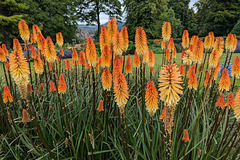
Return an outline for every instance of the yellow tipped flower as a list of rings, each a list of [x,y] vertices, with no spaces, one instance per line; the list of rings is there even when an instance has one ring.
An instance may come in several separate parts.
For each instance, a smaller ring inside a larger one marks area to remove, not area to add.
[[[101,27],[101,33],[99,39],[100,43],[99,41],[101,52],[102,52],[105,46],[109,46],[109,38],[108,33],[106,27],[102,26],[104,27]]]
[[[218,77],[218,72],[220,71],[221,67],[219,64],[219,61],[216,67],[215,67],[213,75],[213,79],[216,80]]]
[[[110,91],[112,84],[112,75],[109,70],[110,69],[105,68],[103,71],[102,76],[102,85],[104,90]]]
[[[64,42],[63,37],[61,32],[58,32],[56,35],[56,40],[59,47],[62,48],[63,44],[63,40]]]
[[[224,97],[224,93],[221,93],[216,103],[215,104],[216,107],[223,108],[227,105],[225,105]]]
[[[147,88],[145,92],[145,96],[146,108],[149,113],[150,117],[154,117],[153,116],[158,108],[158,93],[153,81],[151,79],[147,84]]]
[[[125,68],[125,72],[129,74],[130,73],[132,73],[132,69],[131,60],[130,54],[128,54],[128,59],[127,59]]]
[[[204,40],[204,47],[206,51],[210,51],[211,47],[212,47],[211,44],[211,37],[208,35],[207,35]]]
[[[240,121],[240,87],[239,87],[235,97],[234,99],[234,103],[235,107],[234,108],[234,112],[235,116],[239,123]]]
[[[150,68],[154,67],[155,63],[155,56],[152,50],[150,50],[149,53],[148,65],[149,67]]]
[[[214,33],[213,32],[209,32],[208,34],[210,38],[210,43],[211,49],[213,47],[215,38],[214,35]]]
[[[182,57],[183,63],[184,65],[189,66],[192,64],[192,56],[193,58],[192,51],[191,50],[187,50],[184,54],[183,59]]]
[[[117,30],[114,36],[112,41],[113,43],[113,50],[116,56],[118,56],[118,57],[122,55],[123,45],[123,39],[121,33],[120,34]]]
[[[136,51],[135,52],[133,59],[133,67],[136,68],[140,68],[140,59]]]
[[[219,90],[221,91],[225,91],[223,90],[229,91],[230,86],[231,84],[229,75],[228,70],[224,68],[222,71],[222,75],[219,82]]]
[[[121,35],[123,39],[123,52],[126,52],[128,48],[129,39],[128,38],[128,33],[126,25],[125,27],[124,25],[121,31]]]
[[[190,45],[195,46],[195,44],[196,44],[198,40],[198,36],[194,35],[193,35],[190,42]]]
[[[188,88],[190,89],[195,88],[193,89],[197,90],[198,84],[198,83],[195,71],[196,70],[196,66],[194,65],[192,65],[190,69],[187,74],[187,75],[189,78],[188,84]]]
[[[166,51],[166,60],[171,61],[171,59],[170,50],[168,48]]]
[[[109,37],[109,42],[111,46],[113,43],[113,38],[115,34],[117,31],[117,25],[115,17],[112,17],[112,18],[108,20],[107,30]]]
[[[37,42],[38,37],[37,39],[39,33],[41,35],[42,35],[41,31],[37,25],[35,23],[32,27],[34,38]]]
[[[73,48],[72,51],[72,59],[73,61],[77,61],[78,59],[78,54],[75,48]]]
[[[235,75],[236,78],[240,78],[240,57],[238,57],[234,59],[234,62],[231,69],[232,69],[231,75],[234,77]]]
[[[193,50],[193,61],[196,63],[201,64],[203,57],[204,48],[203,47],[203,43],[201,39],[199,39],[196,43]]]
[[[145,54],[146,53],[148,52],[147,39],[146,34],[143,28],[142,27],[138,27],[136,30],[135,39],[135,45],[137,54],[141,57],[143,57]]]
[[[187,30],[184,30],[182,38],[182,45],[184,50],[186,50],[189,46],[189,34]]]
[[[106,45],[103,50],[102,52],[101,59],[102,57],[102,61],[101,65],[103,68],[108,67],[110,67],[111,63],[111,57],[109,47]]]
[[[165,103],[163,104],[170,107],[174,107],[177,104],[180,99],[180,95],[184,92],[182,92],[182,87],[180,84],[182,83],[182,79],[177,67],[176,68],[176,64],[167,64],[169,65],[164,65],[161,70],[160,73],[158,81],[159,83],[160,99]]]
[[[170,22],[164,22],[162,26],[162,36],[164,40],[164,42],[168,42],[171,36],[171,26]]]
[[[113,79],[115,79],[115,78],[118,73],[122,73],[122,65],[121,67],[122,63],[121,59],[119,59],[115,58],[114,60],[113,73]]]
[[[39,55],[36,55],[36,57],[34,61],[34,69],[37,74],[42,74],[43,72],[43,64],[41,59]]]
[[[179,71],[180,69],[180,75],[184,77],[185,75],[185,71],[184,66],[185,65],[181,64],[180,67]]]
[[[6,60],[6,56],[4,51],[0,45],[0,60],[1,62],[5,62]]]
[[[168,48],[170,51],[171,53],[174,49],[174,42],[173,38],[171,38],[168,44]]]
[[[20,44],[18,39],[13,39],[13,50],[18,52],[22,52],[22,48]]]
[[[93,67],[97,64],[96,57],[97,59],[97,55],[95,45],[93,42],[92,38],[91,37],[87,37],[86,53],[86,58],[88,62],[88,64],[92,67]]]
[[[3,101],[6,105],[7,102],[13,102],[13,99],[10,91],[8,86],[5,86],[4,89],[3,97]]]
[[[161,42],[161,49],[164,50],[166,49],[166,45],[163,39]]]
[[[211,69],[216,67],[219,61],[219,55],[217,51],[215,50],[213,50],[209,57],[209,66]]]
[[[66,93],[67,87],[63,74],[62,73],[59,77],[58,86],[58,93],[65,94]]]
[[[142,63],[145,64],[147,64],[149,60],[149,51],[148,51],[144,54]]]
[[[48,36],[46,39],[44,47],[44,54],[48,62],[53,63],[54,63],[54,62],[56,59],[56,54],[55,47],[53,43],[51,38]]]
[[[228,97],[227,101],[225,105],[229,107],[230,109],[230,107],[233,108],[235,107],[234,100],[234,95],[231,91],[228,96]]]
[[[172,53],[172,57],[175,58],[176,58],[177,54],[176,47],[174,47],[174,49]]]
[[[120,110],[120,113],[123,114],[124,112],[125,106],[128,100],[129,96],[128,90],[129,90],[127,82],[124,75],[122,74],[124,73],[118,72],[114,80],[114,98]]]
[[[29,42],[30,35],[30,31],[29,30],[28,25],[27,25],[25,20],[21,20],[20,22],[19,20],[18,26],[20,35],[23,40],[26,44]]]
[[[207,69],[205,73],[206,76],[204,77],[206,77],[204,82],[204,86],[207,87],[209,84],[210,88],[212,85],[212,81],[210,79],[210,74]]]
[[[221,37],[217,37],[215,43],[214,41],[214,45],[213,50],[216,50],[218,53],[220,58],[224,50],[224,39]]]

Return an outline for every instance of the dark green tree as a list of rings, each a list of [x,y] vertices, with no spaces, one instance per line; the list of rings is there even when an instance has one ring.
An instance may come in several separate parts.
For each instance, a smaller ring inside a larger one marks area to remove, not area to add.
[[[157,32],[157,27],[158,18],[160,14],[167,10],[167,6],[168,0],[124,0],[124,5],[127,16],[126,17],[126,26],[128,27],[129,37],[132,41],[134,39],[135,31],[136,31],[136,27],[140,26],[143,27],[149,39],[150,38],[155,38],[159,35]]]
[[[79,17],[80,21],[85,22],[89,25],[97,24],[98,28],[97,37],[99,37],[100,31],[101,30],[100,27],[101,26],[100,21],[100,14],[103,13],[110,16],[108,17],[110,17],[114,16],[118,21],[121,20],[121,14],[122,16],[121,7],[121,2],[118,0],[78,0],[79,5],[78,3],[77,7],[78,11],[77,13]]]
[[[234,26],[231,32],[232,34],[236,34],[238,37],[240,34],[240,20],[238,20],[238,21]]]
[[[10,46],[11,41],[12,43],[12,38],[18,36],[18,21],[26,17],[27,15],[24,13],[28,8],[25,4],[16,2],[15,0],[1,0],[0,3],[0,42],[7,44],[8,49]]]

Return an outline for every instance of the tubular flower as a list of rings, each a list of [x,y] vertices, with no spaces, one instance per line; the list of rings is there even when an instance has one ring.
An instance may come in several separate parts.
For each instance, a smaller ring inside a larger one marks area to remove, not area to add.
[[[189,135],[188,136],[188,132],[185,128],[184,131],[182,141],[184,141],[186,144],[186,142],[190,142]]]
[[[22,48],[20,44],[18,39],[13,39],[13,50],[18,52],[22,52]]]
[[[193,35],[190,42],[190,45],[195,46],[195,44],[196,44],[198,40],[198,36],[194,35]]]
[[[111,46],[113,42],[112,41],[114,36],[117,31],[117,25],[115,17],[112,17],[112,18],[108,20],[107,30],[108,32],[109,38],[109,42]]]
[[[186,50],[189,46],[189,34],[187,30],[184,30],[182,38],[182,45],[184,50]]]
[[[211,47],[212,47],[211,44],[211,37],[208,35],[207,35],[204,40],[204,47],[207,52],[210,51]]]
[[[182,83],[182,79],[177,67],[176,68],[176,64],[167,64],[169,65],[164,65],[161,70],[160,73],[158,81],[159,83],[160,99],[165,103],[163,104],[170,107],[174,107],[177,104],[180,99],[179,93],[180,95],[184,92],[182,92],[182,87],[180,84]]]
[[[120,113],[123,114],[124,112],[125,106],[128,100],[129,96],[128,90],[129,90],[127,82],[125,78],[125,77],[122,72],[118,72],[116,75],[116,76],[114,80],[114,90],[113,88],[114,94],[114,98],[120,110]]]
[[[29,94],[33,93],[32,86],[30,82],[27,84],[27,94]]]
[[[236,78],[240,78],[240,57],[238,57],[234,59],[234,61],[233,65],[231,69],[232,69],[231,75],[234,77],[235,75]]]
[[[213,47],[215,38],[214,35],[214,33],[213,32],[209,32],[208,34],[210,38],[210,43],[211,49]]]
[[[36,43],[36,41],[33,34],[30,35],[30,40],[31,44]]]
[[[25,20],[21,20],[20,22],[19,20],[18,26],[20,35],[24,42],[27,44],[29,40],[30,36],[30,32],[28,26],[29,25],[27,25]]]
[[[37,25],[35,23],[32,27],[34,38],[35,40],[39,39],[37,38],[39,33],[41,35],[42,35],[41,31]]]
[[[183,63],[184,65],[189,66],[192,64],[192,58],[193,56],[191,50],[187,50],[184,54],[183,59],[182,57]]]
[[[29,70],[28,65],[24,56],[22,52],[15,52],[11,53],[9,58],[10,64],[10,69],[11,75],[18,86],[20,93],[23,99],[27,98],[26,97],[26,92],[29,74],[30,73]]]
[[[233,34],[229,33],[226,39],[225,48],[227,52],[231,52],[232,50],[232,44],[234,40],[234,38]]]
[[[140,59],[136,51],[135,52],[133,59],[133,67],[136,68],[140,68]]]
[[[130,54],[128,54],[128,58],[126,62],[125,71],[127,74],[132,73],[132,68],[131,61]]]
[[[8,61],[6,61],[5,64],[5,69],[8,70],[10,69],[10,65]]]
[[[121,33],[120,34],[117,30],[112,40],[113,46],[113,50],[116,56],[118,56],[118,57],[122,55],[123,45],[123,39]]]
[[[229,70],[224,68],[222,71],[222,75],[219,82],[219,90],[221,91],[225,91],[223,90],[229,91],[230,86],[231,84],[229,75],[228,71]]]
[[[109,47],[106,45],[105,45],[104,49],[103,49],[101,57],[102,59],[102,64],[101,64],[103,68],[108,67],[110,67],[111,63],[111,59]]]
[[[3,98],[3,102],[6,104],[9,100],[9,102],[13,102],[13,99],[10,91],[8,86],[5,86],[4,89]]]
[[[174,49],[172,53],[172,57],[175,58],[176,58],[177,54],[176,47],[174,47]]]
[[[153,117],[155,113],[158,108],[158,93],[153,81],[151,79],[147,84],[147,88],[145,92],[145,96],[146,108],[149,113],[150,117]]]
[[[56,54],[55,47],[50,37],[48,36],[46,39],[46,41],[44,47],[45,50],[44,51],[45,56],[48,62],[53,63],[54,63],[54,62],[56,59]]]
[[[61,48],[60,52],[61,56],[64,56],[64,52],[62,48]]]
[[[182,55],[181,53],[180,59],[184,59],[183,58],[185,54],[185,51],[182,51]]]
[[[224,93],[221,93],[216,103],[215,104],[216,107],[223,108],[227,105],[225,105],[224,97]]]
[[[126,53],[128,46],[129,42],[128,35],[127,27],[125,26],[124,25],[121,31],[121,35],[123,39],[123,49],[122,47],[124,53],[125,51]]]
[[[37,54],[34,47],[32,46],[30,49],[32,53],[31,52],[31,56],[34,60],[35,59]]]
[[[215,50],[213,50],[209,57],[209,66],[211,69],[216,67],[219,61],[219,55],[217,51]]]
[[[34,69],[35,71],[38,75],[43,73],[43,64],[41,59],[39,55],[36,55],[35,59],[34,60]]]
[[[112,75],[109,70],[110,69],[105,68],[103,71],[102,76],[102,85],[104,90],[110,91],[112,84]]]
[[[62,73],[59,77],[58,86],[58,93],[65,94],[66,93],[67,87],[63,74]]]
[[[165,56],[166,60],[171,61],[170,50],[168,48],[166,51],[166,58]]]
[[[115,58],[114,60],[113,73],[112,72],[113,76],[113,78],[114,80],[117,74],[118,73],[122,73],[122,69],[121,64],[122,64],[120,59]]]
[[[43,49],[41,48],[45,46],[42,46],[42,45],[44,38],[41,33],[38,33],[37,36],[37,41],[38,49],[41,50]]]
[[[163,39],[161,42],[161,49],[164,50],[166,49],[166,45]]]
[[[136,30],[135,39],[135,45],[137,54],[141,57],[143,57],[145,53],[149,52],[148,51],[147,40],[146,34],[143,28],[142,27],[138,27]]]
[[[50,81],[50,87],[49,91],[50,93],[56,91],[56,89],[53,82],[54,81]]]
[[[85,60],[84,53],[85,55],[84,51],[80,51],[80,64],[83,65],[86,63]]]
[[[184,66],[185,65],[181,64],[180,67],[179,71],[180,69],[180,75],[184,77],[185,75],[185,71]]]
[[[218,72],[220,71],[221,67],[219,64],[220,63],[218,63],[214,70],[213,77],[213,78],[215,81],[218,77]]]
[[[64,61],[66,65],[65,68],[65,70],[72,70],[72,67],[71,67],[69,59],[67,59]]]
[[[217,37],[214,43],[213,51],[214,50],[216,50],[218,53],[220,58],[224,50],[224,39],[221,37]]]
[[[103,100],[100,100],[99,104],[97,109],[99,112],[104,111],[103,104]]]
[[[87,37],[86,53],[86,58],[90,66],[93,67],[97,64],[96,57],[97,57],[95,45],[93,42],[92,38],[91,37]]]
[[[168,48],[170,51],[171,53],[174,49],[174,42],[173,38],[171,38],[168,44]]]
[[[5,62],[6,61],[6,57],[5,53],[0,45],[0,61]]]
[[[72,53],[72,59],[73,61],[77,61],[78,59],[78,54],[75,48],[73,48]]]
[[[63,39],[62,33],[60,32],[59,31],[56,35],[56,41],[59,47],[62,48],[64,40]]]
[[[155,63],[155,56],[152,50],[150,50],[149,53],[149,58],[148,56],[149,60],[148,58],[148,64],[149,68],[150,68],[154,67]]]
[[[228,96],[227,102],[226,102],[225,106],[229,106],[227,107],[231,108],[229,107],[234,108],[235,107],[234,102],[234,95],[231,91]]]
[[[239,87],[235,97],[234,100],[234,104],[235,108],[234,106],[234,112],[235,116],[239,123],[240,119],[240,87]]]
[[[163,119],[163,122],[166,116],[166,107],[165,105],[162,111],[162,113],[159,118],[159,119]]]
[[[232,51],[230,52],[234,52],[237,46],[237,43],[238,41],[235,34],[233,36],[232,49]]]
[[[193,54],[193,61],[196,63],[201,64],[203,57],[204,48],[203,47],[203,43],[201,39],[199,39],[196,43],[195,47],[194,45]]]
[[[2,44],[2,49],[6,57],[7,55],[8,57],[9,52],[8,51],[5,44]]]
[[[52,67],[51,63],[48,62],[47,65],[48,63],[48,67],[49,71],[52,71]]]
[[[210,72],[209,74],[208,70],[206,70],[205,77],[206,77],[204,82],[204,86],[207,87],[209,84],[210,88],[212,85],[212,81],[210,79]]]
[[[99,39],[100,43],[99,41],[100,45],[100,46],[101,52],[102,52],[105,46],[109,46],[109,38],[108,33],[106,27],[102,26],[104,27],[101,27],[101,33]]]
[[[189,78],[188,84],[188,88],[190,89],[195,88],[193,89],[197,90],[198,84],[198,83],[195,71],[196,66],[194,65],[193,64],[187,74]]]
[[[149,51],[148,51],[144,54],[142,63],[145,64],[147,64],[149,60]]]
[[[29,122],[30,121],[30,117],[29,119],[27,111],[26,109],[23,109],[22,114],[23,118],[22,116],[22,123]]]
[[[164,22],[162,26],[162,36],[165,42],[168,42],[171,36],[171,26],[170,22]]]

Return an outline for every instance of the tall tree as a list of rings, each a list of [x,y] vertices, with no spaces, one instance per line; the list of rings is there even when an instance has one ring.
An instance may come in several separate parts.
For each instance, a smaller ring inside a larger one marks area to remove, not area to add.
[[[135,31],[136,31],[136,27],[140,26],[143,27],[149,39],[157,36],[158,34],[156,31],[156,25],[158,20],[158,16],[162,13],[167,9],[167,6],[168,0],[124,0],[124,5],[127,16],[126,17],[126,25],[128,28],[129,33],[129,37],[132,41],[134,39]]]
[[[26,4],[16,2],[15,0],[1,0],[0,3],[0,42],[6,43],[8,48],[9,48],[11,41],[11,39],[16,37],[18,34],[18,21],[27,16],[24,12],[29,8],[25,5]]]
[[[101,30],[100,27],[101,26],[100,21],[100,14],[103,13],[110,16],[108,17],[110,17],[114,16],[117,20],[121,20],[121,14],[122,16],[121,7],[121,2],[118,0],[78,0],[79,3],[77,7],[78,9],[78,16],[80,17],[80,21],[85,22],[89,25],[96,24],[98,25],[98,30],[97,37],[99,37],[100,31]]]

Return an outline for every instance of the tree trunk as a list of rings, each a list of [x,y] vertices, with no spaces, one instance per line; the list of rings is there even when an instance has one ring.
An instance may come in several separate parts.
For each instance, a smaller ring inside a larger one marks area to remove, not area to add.
[[[99,41],[100,29],[100,15],[99,6],[99,2],[100,1],[96,0],[96,7],[97,21],[98,28],[97,33],[97,41]]]

